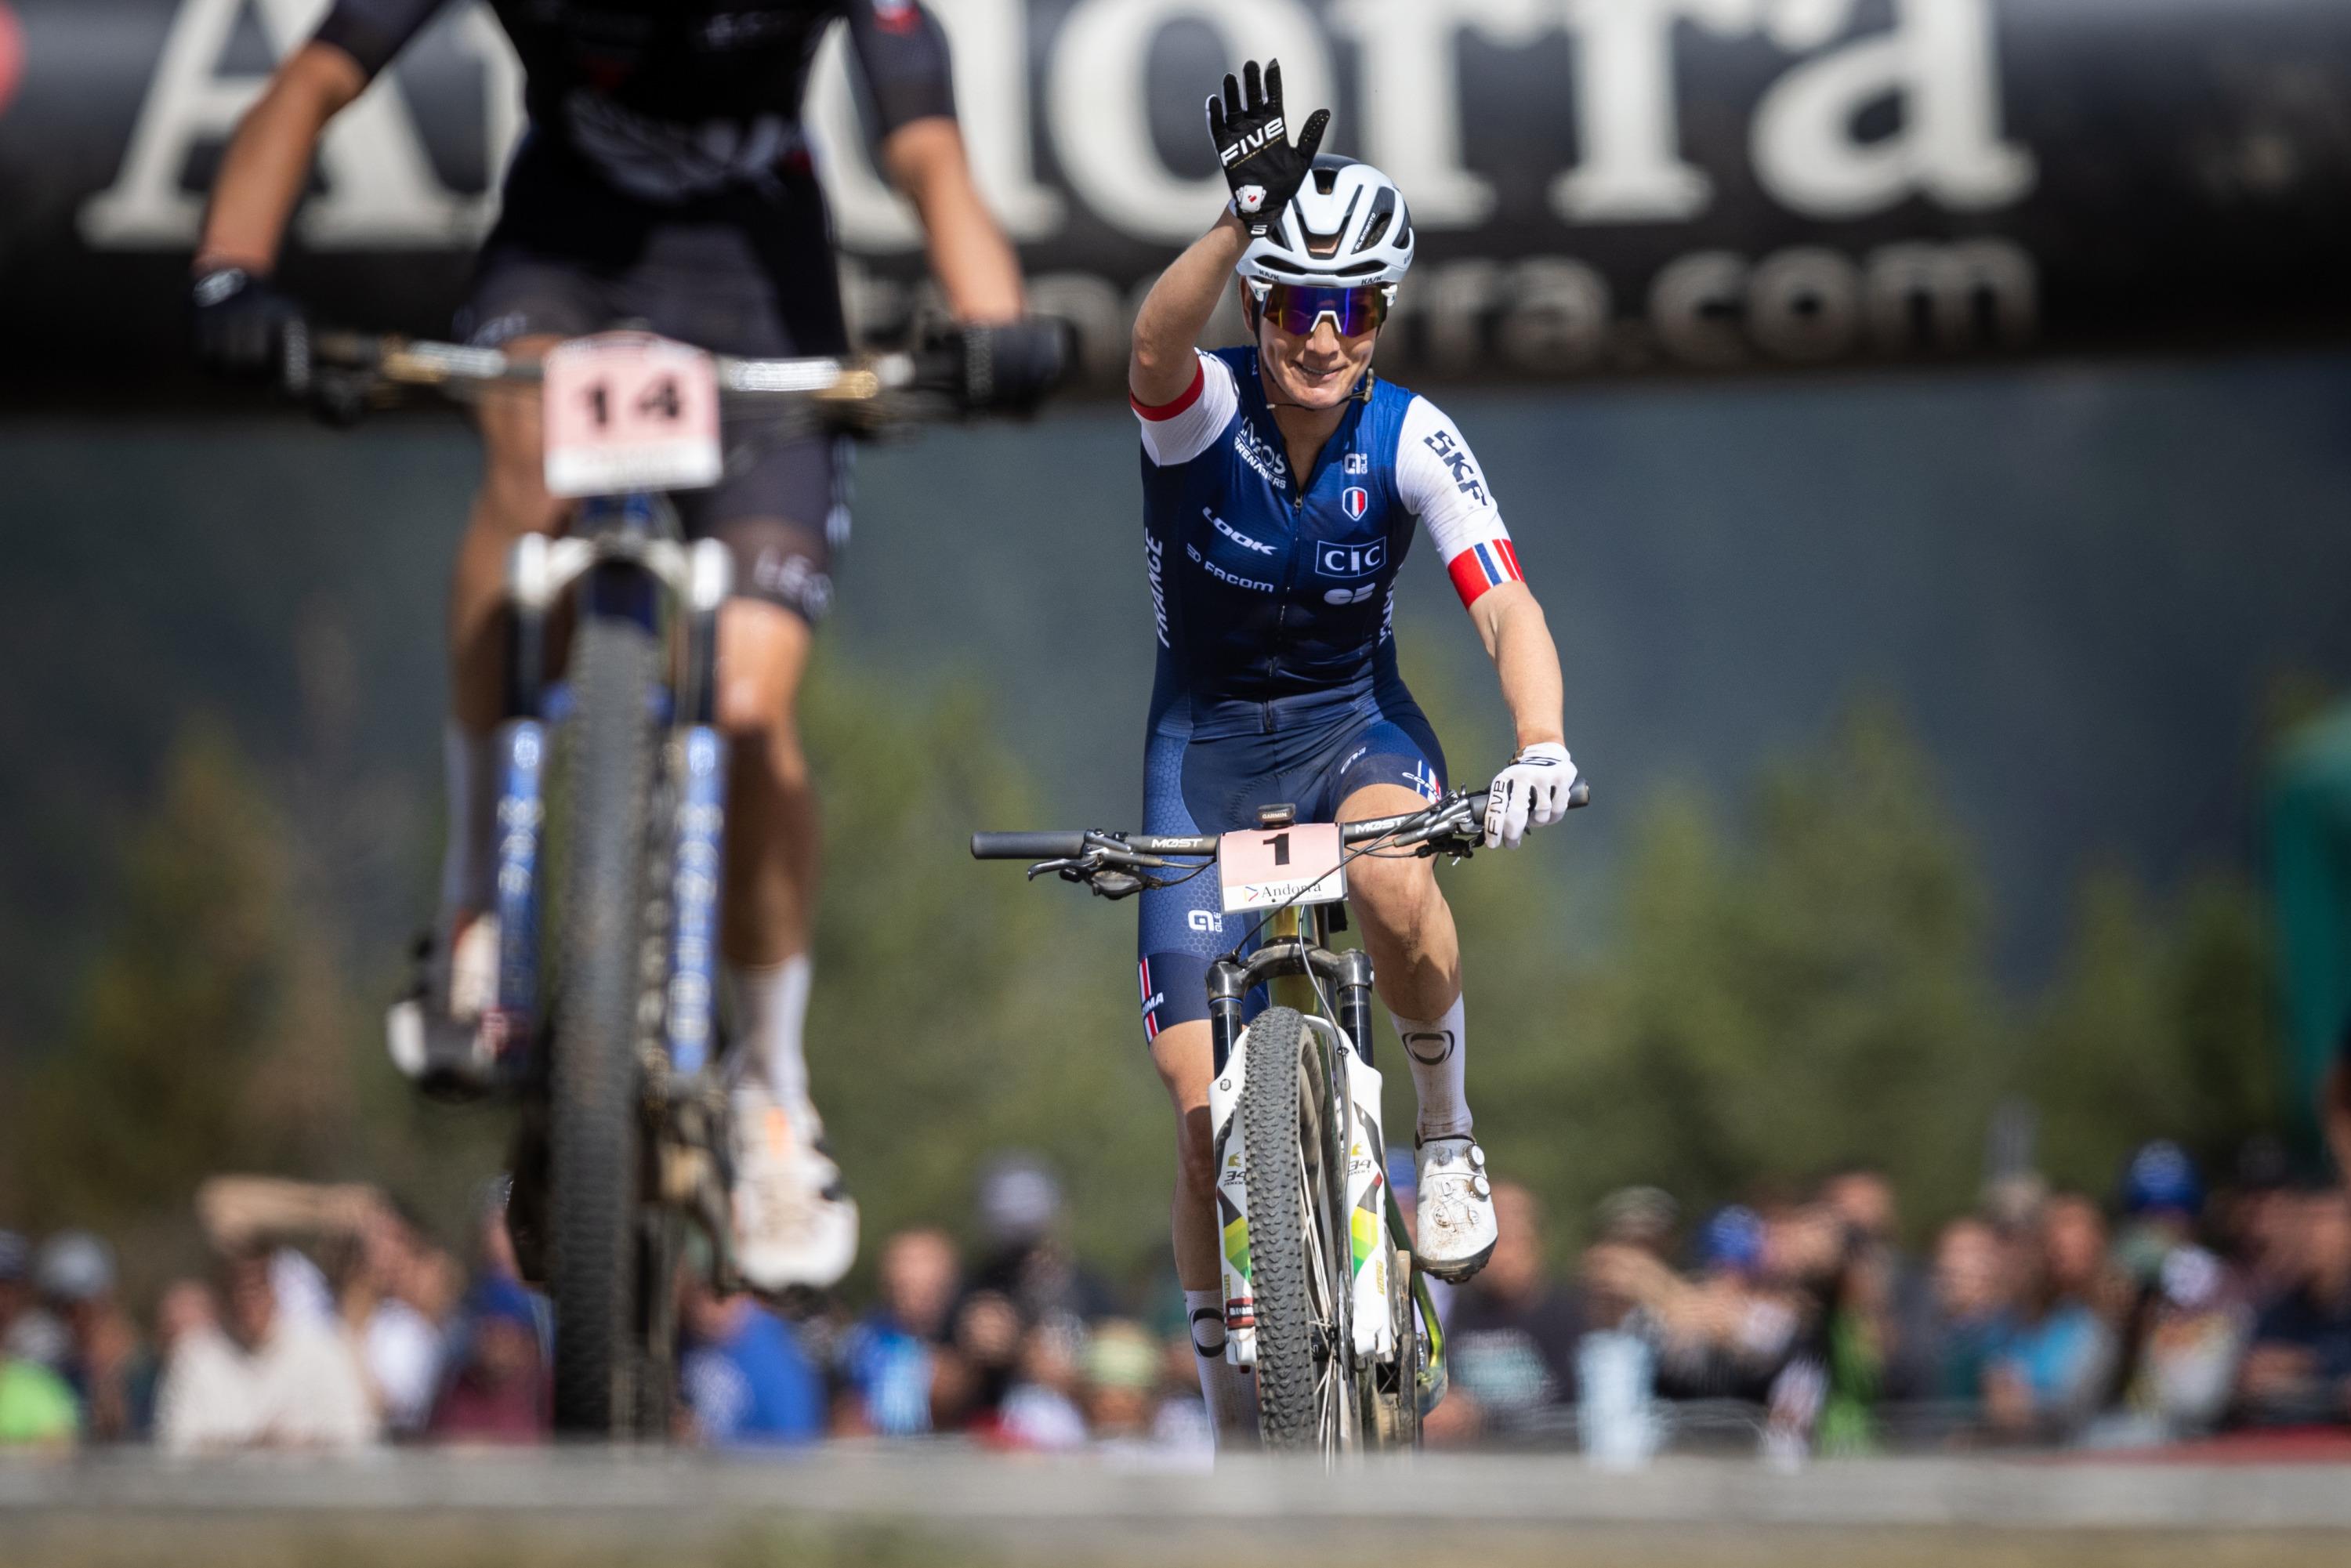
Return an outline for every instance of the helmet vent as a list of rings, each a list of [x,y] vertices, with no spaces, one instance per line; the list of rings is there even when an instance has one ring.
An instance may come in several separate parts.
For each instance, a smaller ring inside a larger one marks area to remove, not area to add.
[[[1334,193],[1338,173],[1338,169],[1317,167],[1311,170],[1311,177],[1319,193],[1327,196]]]

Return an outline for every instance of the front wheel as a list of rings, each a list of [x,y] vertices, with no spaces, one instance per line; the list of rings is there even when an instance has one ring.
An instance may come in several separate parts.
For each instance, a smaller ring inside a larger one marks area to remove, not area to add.
[[[1249,1026],[1246,1076],[1239,1106],[1246,1160],[1250,1281],[1254,1296],[1260,1434],[1269,1450],[1336,1453],[1355,1440],[1358,1418],[1349,1319],[1351,1254],[1345,1200],[1343,1097],[1332,1076],[1332,1059],[1293,1009],[1273,1008]]]
[[[639,942],[647,885],[646,824],[655,767],[655,737],[645,698],[661,670],[661,647],[649,631],[627,619],[584,616],[570,656],[577,710],[567,727],[565,877],[549,1105],[549,1285],[554,1313],[554,1415],[558,1431],[575,1436],[626,1436],[636,1427],[644,1234],[640,1226],[641,1101],[637,1046],[643,981]]]

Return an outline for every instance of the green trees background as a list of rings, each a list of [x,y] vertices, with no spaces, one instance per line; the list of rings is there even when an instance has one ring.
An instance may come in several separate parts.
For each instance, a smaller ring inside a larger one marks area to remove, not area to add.
[[[2265,937],[2250,886],[2220,870],[2163,899],[2107,871],[2085,882],[2068,956],[2040,995],[2003,995],[1987,958],[1991,916],[1974,861],[1922,750],[1890,706],[1863,704],[1727,800],[1689,789],[1593,807],[1632,815],[1628,850],[1604,869],[1569,831],[1441,873],[1461,921],[1469,969],[1472,1097],[1495,1166],[1547,1197],[1564,1249],[1599,1194],[1628,1181],[1660,1184],[1694,1207],[1800,1182],[1834,1163],[1866,1158],[1896,1174],[1916,1229],[1973,1200],[1993,1105],[2020,1095],[2039,1110],[2043,1169],[2101,1193],[2134,1143],[2168,1134],[2215,1161],[2279,1119]],[[1144,1265],[1163,1248],[1170,1133],[1134,1014],[1132,912],[965,855],[973,827],[1039,825],[1032,784],[974,684],[919,695],[830,659],[811,690],[805,721],[825,785],[829,862],[810,1050],[818,1092],[874,1235],[912,1221],[965,1223],[974,1166],[1007,1145],[1040,1150],[1068,1176],[1079,1243],[1112,1272]],[[417,1104],[381,1058],[376,1017],[397,979],[396,955],[354,950],[316,870],[332,851],[289,785],[263,778],[220,729],[190,727],[122,850],[110,936],[81,979],[68,1035],[5,1084],[0,1213],[40,1228],[88,1222],[123,1237],[135,1278],[193,1259],[189,1194],[204,1174],[231,1169],[380,1180],[456,1234],[469,1193],[500,1163],[501,1115]],[[1410,1084],[1389,1042],[1391,1124],[1408,1124]],[[406,835],[420,867],[434,849],[414,811]]]

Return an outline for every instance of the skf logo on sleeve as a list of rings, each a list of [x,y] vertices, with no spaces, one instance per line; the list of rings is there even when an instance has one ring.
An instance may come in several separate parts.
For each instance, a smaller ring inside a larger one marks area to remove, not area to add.
[[[1345,488],[1343,495],[1343,507],[1351,520],[1361,521],[1367,510],[1369,498],[1367,491],[1364,486],[1352,486]]]
[[[1447,464],[1458,490],[1481,505],[1487,504],[1488,497],[1482,486],[1482,478],[1467,451],[1457,443],[1449,431],[1440,429],[1426,438],[1426,445]]]

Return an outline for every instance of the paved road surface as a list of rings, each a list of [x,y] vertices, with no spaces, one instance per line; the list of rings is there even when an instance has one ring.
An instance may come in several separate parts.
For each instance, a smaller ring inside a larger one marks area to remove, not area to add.
[[[1541,1563],[1649,1564],[2198,1564],[2199,1568],[2351,1565],[2351,1468],[1936,1459],[1824,1464],[1783,1475],[1744,1461],[1675,1459],[1634,1475],[1604,1475],[1571,1457],[1425,1457],[1336,1474],[1280,1462],[1228,1463],[1216,1472],[1141,1458],[1003,1458],[964,1449],[834,1449],[775,1458],[619,1453],[394,1453],[350,1463],[286,1458],[179,1464],[140,1454],[0,1465],[0,1563],[83,1568],[167,1561],[178,1567],[286,1563],[333,1568],[659,1564],[1217,1563],[1271,1557],[1284,1563],[1468,1561],[1481,1568]]]

